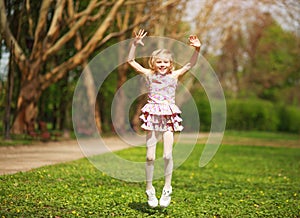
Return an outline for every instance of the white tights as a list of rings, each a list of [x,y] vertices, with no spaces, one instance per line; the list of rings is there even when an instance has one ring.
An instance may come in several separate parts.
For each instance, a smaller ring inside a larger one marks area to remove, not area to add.
[[[156,145],[159,139],[157,138],[159,137],[161,133],[159,132],[153,131],[149,131],[147,134],[146,141],[147,153],[146,160],[146,164],[145,168],[146,172],[146,190],[147,190],[151,189],[152,185],[154,168],[155,155],[156,151]],[[169,131],[167,131],[162,133],[163,137],[164,153],[163,152],[164,164],[165,186],[168,189],[171,185],[172,174],[173,168],[173,162],[172,151],[174,139],[173,136],[173,132]]]

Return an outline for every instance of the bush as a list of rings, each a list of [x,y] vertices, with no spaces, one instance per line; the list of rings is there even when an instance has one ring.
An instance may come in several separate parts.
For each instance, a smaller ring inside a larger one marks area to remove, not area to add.
[[[275,131],[278,129],[279,119],[278,114],[275,107],[271,102],[255,99],[251,99],[247,100],[231,100],[227,101],[227,129],[244,130],[256,130],[271,131]]]
[[[200,131],[223,131],[223,122],[226,122],[226,108],[224,109],[224,103],[222,99],[214,98],[209,99],[205,92],[198,91],[193,93],[193,99],[190,99],[183,104],[181,108],[182,108],[183,114],[182,113],[183,122],[186,131],[198,130],[199,122],[200,120]],[[195,116],[195,112],[199,116],[199,121]],[[215,122],[212,124],[212,116]],[[212,105],[215,108],[211,108],[211,103]],[[197,110],[195,111],[195,105]]]
[[[278,130],[286,132],[299,133],[300,133],[300,110],[298,107],[288,106],[281,106],[279,109],[279,115],[280,121]]]
[[[233,130],[247,130],[270,131],[280,131],[294,133],[300,133],[300,108],[294,106],[282,105],[277,105],[269,101],[258,99],[230,99],[226,101],[227,106],[226,129]],[[200,120],[200,131],[210,131],[211,127],[211,110],[209,101],[204,92],[195,92],[193,95],[193,99],[196,104]],[[184,113],[183,116],[186,130],[190,131],[196,129],[196,120],[194,116],[194,112],[189,109],[193,107],[192,102],[188,101],[182,107]],[[215,109],[215,115],[220,116],[219,120],[225,119],[222,114],[218,114],[218,109]],[[216,101],[214,105],[218,105]]]
[[[195,117],[194,116],[194,111],[191,109],[194,109],[194,104],[196,104],[196,109],[199,117],[200,125],[200,131],[209,131],[211,127],[211,113],[209,101],[207,97],[204,92],[197,92],[193,93],[193,99],[188,100],[183,106],[182,104],[183,117],[182,117],[184,121],[185,127],[186,130],[190,131],[195,130],[197,129],[199,124],[195,122],[197,121]]]

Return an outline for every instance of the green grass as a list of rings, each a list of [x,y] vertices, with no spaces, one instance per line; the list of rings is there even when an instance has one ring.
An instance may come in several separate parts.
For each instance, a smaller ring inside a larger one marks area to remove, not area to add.
[[[28,136],[24,135],[19,135],[21,136],[12,136],[11,139],[4,139],[4,137],[2,136],[0,136],[0,146],[7,146],[24,145],[30,145],[34,143],[34,140]]]
[[[40,168],[29,172],[10,175],[0,176],[0,217],[217,217],[300,217],[300,148],[256,146],[222,145],[213,160],[203,168],[198,167],[199,159],[204,145],[198,144],[186,162],[173,172],[173,192],[171,205],[167,209],[158,208],[152,209],[147,206],[144,190],[144,183],[133,183],[121,181],[110,177],[96,169],[88,160],[84,159],[68,163]],[[146,155],[143,147],[139,147],[117,152],[117,154],[125,158],[139,160]],[[159,196],[163,185],[163,179],[153,181]],[[161,155],[161,144],[158,148],[158,156]]]
[[[0,146],[11,146],[26,145],[30,145],[39,144],[45,142],[50,142],[62,140],[69,140],[68,138],[64,139],[63,139],[59,136],[55,136],[55,133],[60,133],[57,131],[49,131],[51,135],[51,138],[46,140],[44,140],[39,137],[34,138],[26,134],[15,135],[11,134],[10,137],[10,139],[5,139],[2,134],[2,136],[0,136]],[[70,139],[76,139],[76,138],[73,132],[70,132]]]
[[[276,132],[272,132],[254,131],[239,131],[227,130],[224,135],[226,136],[243,137],[258,139],[272,140],[276,140],[280,139],[281,140],[300,140],[300,135],[298,134],[290,133]]]

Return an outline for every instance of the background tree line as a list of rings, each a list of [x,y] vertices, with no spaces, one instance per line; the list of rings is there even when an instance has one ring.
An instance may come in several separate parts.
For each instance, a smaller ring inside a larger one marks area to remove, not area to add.
[[[10,54],[9,59],[8,74],[1,76],[1,115],[4,119],[3,131],[8,127],[11,133],[18,134],[26,133],[30,124],[39,120],[45,121],[50,124],[53,130],[73,129],[71,115],[73,90],[82,71],[92,57],[102,50],[118,42],[132,37],[132,32],[141,27],[147,30],[152,36],[165,36],[183,41],[191,33],[198,34],[203,43],[202,55],[206,58],[215,70],[223,86],[228,102],[242,100],[256,99],[270,102],[277,108],[281,108],[281,117],[284,110],[297,115],[300,102],[299,85],[300,87],[299,41],[300,9],[298,1],[276,0],[263,1],[209,0],[205,1],[171,0],[150,1],[120,0],[107,1],[101,0],[80,1],[76,0],[39,1],[21,0],[0,0],[1,22],[1,44]],[[117,128],[122,129],[124,125],[122,121],[127,115],[118,110],[120,121],[117,126],[112,126],[111,117],[111,102],[115,93],[134,73],[127,65],[122,65],[106,79],[97,96],[95,115],[99,132],[110,132]],[[198,103],[200,116],[203,121],[203,129],[209,129],[209,107],[204,90],[187,75],[182,79]],[[93,99],[93,77],[86,73],[85,84],[89,99]],[[134,130],[138,130],[138,117],[135,112],[131,117]],[[120,93],[117,108],[121,108],[126,100],[125,94]],[[135,102],[135,110],[139,109],[145,99],[141,97]],[[199,9],[197,14],[189,14],[190,7]],[[279,120],[276,127],[268,130],[281,130]],[[127,51],[120,51],[120,55],[127,55]],[[230,128],[240,128],[234,126],[229,121]],[[87,111],[91,110],[87,104]]]

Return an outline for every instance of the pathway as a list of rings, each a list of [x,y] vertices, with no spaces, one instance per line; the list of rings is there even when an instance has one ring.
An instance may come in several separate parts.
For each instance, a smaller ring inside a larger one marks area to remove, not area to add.
[[[79,159],[85,157],[84,153],[76,140],[67,140],[69,141],[52,142],[42,143],[31,145],[9,146],[0,147],[0,175],[7,174],[12,174],[18,172],[24,172],[36,168],[43,166],[66,162]],[[107,152],[107,149],[114,151],[122,149],[129,147],[128,145],[115,137],[105,139],[105,143],[107,147],[105,145],[97,146],[97,142],[94,140],[90,140],[90,145],[96,148],[94,154]]]
[[[104,143],[99,143],[99,140],[88,139],[80,140],[80,144],[85,146],[79,146],[78,140],[73,140],[54,142],[40,143],[32,145],[4,146],[0,147],[0,175],[9,174],[28,171],[34,168],[49,165],[76,160],[85,157],[112,151],[115,151],[131,147],[137,145],[143,145],[145,141],[145,137],[141,136],[122,138],[114,136],[116,137],[108,137],[102,138]],[[200,135],[190,134],[180,134],[180,141],[194,143]]]

